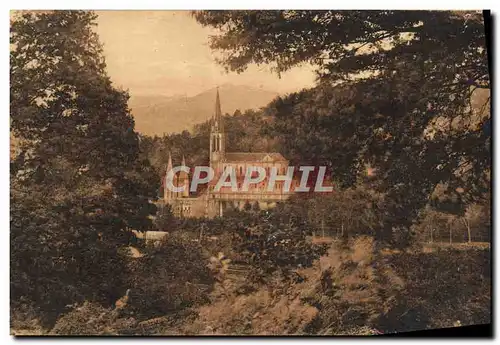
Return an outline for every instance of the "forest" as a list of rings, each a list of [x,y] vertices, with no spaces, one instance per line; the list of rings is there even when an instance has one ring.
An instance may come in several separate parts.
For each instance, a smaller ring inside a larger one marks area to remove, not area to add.
[[[91,11],[45,11],[17,13],[11,17],[10,86],[11,155],[10,160],[10,265],[11,333],[21,335],[370,335],[490,323],[491,297],[490,243],[491,235],[491,144],[490,77],[483,13],[450,11],[194,11],[191,15],[200,25],[220,30],[210,41],[211,48],[222,53],[219,63],[230,73],[241,73],[251,64],[269,64],[277,75],[306,62],[316,65],[317,81],[314,87],[277,97],[263,108],[224,115],[228,148],[243,152],[279,152],[294,165],[326,165],[336,188],[330,195],[296,195],[268,211],[251,202],[216,219],[176,219],[168,206],[158,206],[169,152],[176,163],[185,155],[187,166],[208,164],[209,121],[196,125],[192,131],[153,137],[136,133],[127,91],[117,89],[108,75],[102,47],[94,28],[97,15]],[[131,231],[168,231],[164,240],[152,242],[138,240]]]

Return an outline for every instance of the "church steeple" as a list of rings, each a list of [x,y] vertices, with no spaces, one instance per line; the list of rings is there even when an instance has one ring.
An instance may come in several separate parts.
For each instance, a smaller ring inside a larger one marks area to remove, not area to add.
[[[215,107],[214,120],[214,126],[219,127],[222,132],[222,114],[220,101],[219,90],[217,86],[216,97]]]
[[[165,174],[164,181],[164,197],[165,201],[167,201],[173,198],[173,191],[170,190],[167,186],[167,178],[169,171],[171,171],[173,168],[171,154],[169,151],[168,161]]]
[[[215,110],[214,115],[212,121],[210,139],[210,166],[215,169],[217,169],[220,162],[224,159],[225,151],[225,136],[223,124],[223,119],[222,115],[220,98],[219,93],[218,87],[216,91]]]
[[[188,174],[184,171],[181,171],[179,174],[178,181],[179,187],[182,186],[184,187],[183,191],[178,195],[184,197],[189,197],[189,178]],[[182,159],[182,166],[186,166],[185,158],[183,154]]]
[[[168,171],[172,170],[173,166],[172,163],[171,152],[169,151],[168,161],[167,168],[167,174],[168,172]]]

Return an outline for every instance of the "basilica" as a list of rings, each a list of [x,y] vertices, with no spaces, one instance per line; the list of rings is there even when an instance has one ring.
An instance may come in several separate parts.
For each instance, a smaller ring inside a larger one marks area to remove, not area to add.
[[[195,197],[190,196],[189,189],[190,183],[188,174],[182,171],[176,174],[174,184],[184,187],[182,192],[175,192],[171,190],[164,183],[164,204],[171,204],[174,214],[178,217],[210,217],[223,216],[225,208],[242,208],[247,204],[264,209],[274,207],[277,202],[287,199],[291,194],[296,183],[293,180],[291,188],[283,188],[284,181],[276,181],[271,191],[267,188],[271,169],[275,170],[279,175],[287,174],[289,162],[279,153],[273,152],[226,152],[226,138],[219,94],[217,89],[215,103],[215,110],[211,122],[210,142],[208,143],[210,150],[210,166],[213,170],[215,175],[214,181],[217,181],[225,169],[230,168],[235,172],[236,177],[237,189],[233,189],[229,187],[216,188],[215,183],[210,183],[207,189]],[[244,181],[248,167],[259,167],[265,170],[266,178],[258,183],[250,185],[247,189],[241,187]],[[172,160],[169,156],[165,179],[173,167]],[[185,165],[184,156],[181,165]]]

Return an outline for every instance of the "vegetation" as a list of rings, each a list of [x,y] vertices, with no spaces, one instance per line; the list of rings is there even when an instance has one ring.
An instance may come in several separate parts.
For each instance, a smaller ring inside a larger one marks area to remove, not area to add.
[[[272,135],[281,138],[281,152],[297,161],[329,166],[335,179],[345,186],[353,185],[367,164],[377,170],[372,182],[373,188],[386,195],[384,206],[386,213],[376,238],[401,246],[406,245],[411,237],[410,227],[439,184],[446,185],[446,199],[458,203],[482,198],[487,186],[490,167],[489,92],[484,95],[479,92],[490,89],[484,28],[481,14],[474,12],[422,11],[293,11],[197,11],[192,14],[203,25],[219,29],[220,33],[212,38],[211,47],[224,55],[220,63],[231,71],[242,71],[251,63],[272,64],[278,73],[302,63],[313,63],[317,68],[319,83],[317,87],[277,99],[269,108]],[[474,106],[472,100],[475,94],[484,101]]]
[[[84,11],[55,11],[51,12],[27,12],[16,15],[11,22],[11,80],[10,99],[11,131],[18,140],[18,152],[11,162],[11,298],[13,303],[31,303],[36,311],[56,316],[69,304],[85,300],[111,304],[124,290],[122,283],[125,259],[120,249],[129,242],[130,229],[144,230],[151,227],[149,216],[155,214],[155,207],[151,203],[157,183],[157,175],[146,160],[139,160],[139,142],[127,104],[128,94],[114,88],[106,74],[100,45],[96,35],[92,30],[97,15]]]
[[[250,335],[316,334],[325,335],[368,335],[447,327],[452,327],[459,322],[463,325],[486,323],[490,322],[490,290],[489,251],[484,249],[438,249],[434,252],[411,251],[403,252],[381,253],[371,237],[357,237],[346,243],[334,242],[327,253],[309,267],[297,269],[294,277],[284,275],[279,271],[269,274],[266,280],[256,282],[251,275],[239,277],[232,273],[225,276],[207,292],[208,303],[196,304],[191,308],[166,313],[162,316],[145,320],[138,316],[126,314],[114,317],[111,309],[87,310],[98,307],[86,304],[62,317],[52,332],[59,334],[124,334],[215,335],[227,334]]]
[[[188,165],[207,164],[209,123],[198,124],[194,131],[157,137],[141,136],[134,131],[134,120],[128,108],[128,93],[114,88],[105,70],[101,47],[92,29],[97,15],[87,11],[42,11],[15,13],[11,23],[11,133],[17,147],[11,151],[11,321],[13,330],[59,335],[194,334],[320,334],[327,335],[383,333],[490,322],[491,282],[489,243],[490,235],[490,180],[489,83],[483,27],[477,13],[410,11],[267,11],[195,12],[194,17],[203,25],[220,29],[211,46],[223,52],[222,65],[239,72],[252,62],[272,64],[279,73],[301,63],[317,64],[318,86],[276,99],[263,109],[224,116],[231,151],[280,151],[294,164],[327,165],[337,188],[332,194],[297,195],[267,211],[249,201],[242,210],[235,209],[216,219],[175,219],[170,208],[153,206],[161,194],[160,179],[170,152],[178,163],[184,154]],[[133,237],[131,230],[169,230],[165,240],[144,243]]]
[[[174,164],[180,164],[183,156],[185,156],[187,166],[208,165],[209,149],[207,145],[209,141],[210,127],[210,119],[205,122],[195,125],[192,133],[188,131],[161,136],[151,136],[141,135],[141,158],[148,159],[155,168],[163,175],[166,169],[169,154],[171,154]],[[237,109],[233,115],[225,114],[224,119],[224,125],[227,136],[227,147],[231,147],[231,150],[239,152],[260,152],[271,151],[275,148],[274,144],[277,139],[271,138],[263,137],[264,120],[261,111],[248,110],[242,113]],[[163,191],[159,190],[159,195],[162,195]]]

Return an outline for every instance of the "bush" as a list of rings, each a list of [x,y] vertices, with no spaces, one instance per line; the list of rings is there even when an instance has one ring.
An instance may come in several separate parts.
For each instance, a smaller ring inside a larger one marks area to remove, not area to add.
[[[378,265],[380,259],[373,238],[364,236],[354,239],[350,239],[348,243],[337,242],[332,245],[327,255],[320,258],[319,263],[309,274],[312,282],[303,290],[303,299],[313,305],[317,306],[321,311],[318,317],[308,330],[312,333],[329,334],[342,334],[351,329],[363,327],[378,327],[379,318],[389,312],[396,303],[404,285],[403,280],[394,273],[392,269],[382,264]]]
[[[40,319],[43,327],[51,328],[59,313],[64,311],[66,305],[89,300],[109,305],[118,298],[122,287],[122,273],[125,268],[126,257],[120,254],[119,249],[122,245],[120,237],[125,233],[112,225],[99,227],[100,222],[110,221],[104,214],[101,218],[82,214],[83,198],[76,202],[70,194],[50,193],[43,194],[41,189],[16,186],[11,192],[11,296],[11,305],[13,309],[21,305],[30,306]],[[91,217],[95,223],[88,224]],[[106,240],[98,237],[103,236]]]
[[[436,247],[434,251],[425,253],[421,251],[395,253],[387,256],[386,261],[392,266],[399,276],[407,282],[406,287],[401,297],[400,306],[386,319],[380,321],[388,331],[407,331],[431,328],[453,327],[454,322],[459,321],[463,325],[491,323],[491,287],[490,254],[489,248],[482,248],[472,247],[461,249]]]
[[[208,260],[202,253],[200,244],[174,236],[169,236],[168,241],[163,241],[159,247],[148,246],[143,257],[132,260],[130,264],[128,282],[131,289],[130,302],[130,308],[140,320],[159,316],[202,304],[208,301],[207,297],[213,283],[213,279],[207,266]]]
[[[114,310],[109,308],[105,308],[96,303],[83,302],[83,304],[59,318],[50,334],[57,335],[115,335],[126,334],[131,329],[137,327],[137,321],[132,317],[120,317],[118,313]]]
[[[154,226],[156,230],[162,231],[166,231],[170,232],[176,229],[177,222],[173,214],[172,207],[170,204],[164,204],[158,208],[156,216],[154,222]]]
[[[378,318],[392,308],[397,300],[397,295],[403,287],[403,281],[386,267],[377,269],[372,266],[376,260],[374,241],[370,238],[364,237],[351,241],[346,245],[337,241],[326,255],[313,262],[311,266],[294,270],[294,279],[280,270],[265,274],[267,278],[247,294],[239,293],[240,287],[236,284],[224,284],[222,293],[216,288],[212,294],[213,303],[199,308],[199,317],[193,322],[185,326],[185,332],[189,334],[245,334],[272,335],[295,334],[349,334],[357,330],[365,334],[373,334]]]
[[[232,335],[275,335],[298,334],[303,333],[308,324],[317,316],[318,310],[312,306],[301,302],[297,294],[287,295],[277,295],[270,289],[263,288],[247,295],[226,294],[211,304],[199,308],[198,318],[192,323],[187,325],[184,331],[187,334]]]
[[[40,322],[39,315],[36,309],[27,301],[22,300],[17,302],[11,302],[10,323],[11,330],[12,334],[17,335],[23,335],[27,334],[34,335],[40,335],[44,333],[44,327]]]
[[[490,287],[489,252],[487,248],[436,249],[429,253],[418,251],[380,251],[376,242],[370,237],[351,238],[347,241],[334,241],[326,254],[313,261],[310,267],[259,273],[266,278],[258,281],[250,277],[253,270],[260,270],[259,266],[251,267],[242,279],[227,271],[219,277],[218,283],[214,283],[206,267],[208,261],[201,253],[201,247],[195,242],[180,240],[175,237],[157,248],[148,246],[144,257],[132,260],[135,270],[129,278],[134,284],[128,307],[119,314],[98,305],[86,303],[61,317],[52,332],[56,334],[98,334],[269,335],[306,334],[335,335],[367,335],[445,327],[452,327],[457,320],[463,325],[490,322]],[[207,289],[201,289],[199,283],[205,282]]]

